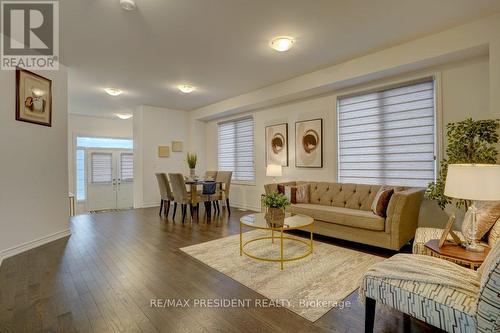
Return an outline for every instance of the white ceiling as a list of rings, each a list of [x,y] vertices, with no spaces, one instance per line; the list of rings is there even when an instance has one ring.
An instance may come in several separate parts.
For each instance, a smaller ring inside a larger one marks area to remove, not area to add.
[[[252,0],[136,0],[138,9],[129,13],[120,7],[119,0],[65,0],[61,2],[61,61],[70,68],[69,81],[69,111],[74,113],[109,117],[116,112],[131,112],[139,105],[144,104],[183,110],[191,110],[279,82],[365,54],[474,20],[500,10],[500,1],[496,0]],[[268,47],[269,40],[276,35],[289,35],[296,38],[295,47],[288,52],[279,53]],[[185,96],[176,89],[176,85],[187,82],[197,87],[197,92]],[[103,87],[116,87],[125,91],[118,99],[104,94]]]

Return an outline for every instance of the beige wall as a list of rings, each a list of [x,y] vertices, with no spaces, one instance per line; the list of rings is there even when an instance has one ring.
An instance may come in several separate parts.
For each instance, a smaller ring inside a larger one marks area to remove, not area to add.
[[[488,57],[484,56],[421,71],[336,91],[323,96],[298,101],[252,112],[255,120],[255,148],[256,182],[255,186],[247,185],[233,185],[231,199],[234,205],[249,209],[260,209],[260,195],[263,191],[263,185],[273,180],[265,175],[265,141],[264,130],[265,126],[280,123],[287,122],[289,127],[289,160],[290,166],[284,169],[284,176],[279,180],[290,180],[294,179],[336,181],[337,177],[336,142],[336,96],[349,92],[366,89],[370,87],[403,81],[416,77],[430,75],[436,75],[438,81],[437,100],[443,106],[437,109],[442,115],[441,125],[454,121],[462,120],[469,115],[477,119],[489,117],[489,67]],[[324,125],[324,167],[320,169],[303,169],[295,167],[295,144],[294,131],[295,121],[323,117]],[[207,169],[217,169],[217,123],[219,119],[208,122],[206,128],[206,161]],[[421,220],[421,225],[439,225],[443,223],[444,214],[433,204],[426,201]]]
[[[134,113],[134,121],[133,119],[134,132],[133,136],[134,140],[134,208],[147,207],[159,205],[160,200],[160,196],[156,180],[155,173],[162,172],[168,173],[175,172],[188,173],[188,168],[186,162],[186,154],[189,148],[188,136],[189,122],[189,117],[188,112],[148,106],[141,106]],[[158,158],[158,146],[163,145],[171,147],[171,142],[175,140],[183,142],[184,146],[183,152],[170,152],[170,158]]]
[[[0,257],[9,256],[46,242],[69,234],[68,216],[69,212],[68,190],[67,143],[67,69],[61,65],[59,71],[41,71],[37,73],[52,80],[53,104],[52,128],[23,122],[15,121],[15,71],[0,70],[0,154],[1,158],[0,171]]]

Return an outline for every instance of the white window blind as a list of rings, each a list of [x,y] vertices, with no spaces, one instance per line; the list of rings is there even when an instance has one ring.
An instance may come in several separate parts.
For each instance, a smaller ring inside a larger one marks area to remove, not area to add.
[[[251,182],[255,180],[254,161],[254,123],[253,118],[244,118],[236,120],[220,123],[218,125],[218,162],[219,170],[226,171],[233,171],[233,180],[238,181],[247,181]]]
[[[112,183],[112,176],[113,172],[112,167],[113,158],[111,153],[91,153],[91,169],[92,183]]]
[[[129,153],[122,153],[120,157],[121,173],[121,180],[125,182],[128,182],[133,181],[133,154]]]
[[[80,149],[76,150],[76,189],[77,187],[76,196],[78,201],[81,201],[86,200],[86,191],[85,168],[85,151]]]
[[[431,78],[424,81],[415,82],[394,88],[339,98],[338,103],[339,165],[339,181],[346,183],[380,184],[424,187],[435,178],[436,163],[435,158],[435,118],[434,83]]]

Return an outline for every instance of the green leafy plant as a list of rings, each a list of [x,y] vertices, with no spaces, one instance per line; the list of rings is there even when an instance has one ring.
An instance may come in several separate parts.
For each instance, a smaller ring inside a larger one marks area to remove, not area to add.
[[[187,153],[187,162],[190,169],[195,169],[197,162],[197,156],[198,155],[194,154]]]
[[[448,124],[446,135],[448,144],[446,150],[447,158],[440,161],[440,170],[436,181],[429,184],[424,196],[429,199],[436,200],[439,206],[443,209],[452,202],[452,199],[444,195],[444,191],[448,169],[448,165],[465,163],[468,164],[476,163],[487,164],[496,164],[498,152],[495,147],[499,137],[498,130],[500,126],[500,119],[486,120],[474,120],[470,117],[465,120],[460,122]],[[463,200],[457,200],[455,205],[459,208],[468,203]]]
[[[285,208],[290,205],[290,203],[287,197],[283,194],[277,192],[273,192],[269,194],[268,194],[264,197],[263,202],[264,206],[268,207],[269,208]]]

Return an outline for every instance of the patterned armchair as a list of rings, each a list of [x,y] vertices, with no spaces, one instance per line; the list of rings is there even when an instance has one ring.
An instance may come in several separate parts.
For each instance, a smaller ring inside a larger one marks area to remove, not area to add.
[[[423,255],[399,254],[380,263],[373,265],[363,278],[360,288],[360,298],[366,305],[365,332],[373,332],[375,308],[376,302],[384,304],[404,313],[406,319],[408,315],[448,332],[476,332],[487,333],[500,332],[500,242],[497,242],[477,272],[438,258]],[[405,319],[405,324],[410,323]]]

